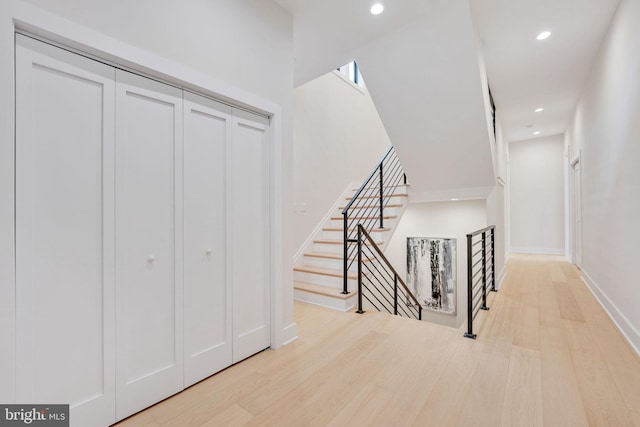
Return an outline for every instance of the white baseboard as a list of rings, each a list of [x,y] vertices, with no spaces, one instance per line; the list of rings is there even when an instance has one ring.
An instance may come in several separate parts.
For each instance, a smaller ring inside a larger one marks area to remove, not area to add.
[[[496,280],[496,288],[497,290],[501,289],[503,282],[506,276],[507,271],[506,266],[506,261],[501,271],[500,271]]]
[[[581,269],[581,275],[583,280],[587,286],[611,319],[634,350],[640,357],[640,334],[624,315],[585,271]]]
[[[295,322],[282,329],[283,346],[285,346],[297,340],[298,339],[297,330],[297,325]]]
[[[510,250],[511,253],[537,254],[552,255],[565,255],[565,250],[556,248],[545,248],[523,247],[511,247]]]

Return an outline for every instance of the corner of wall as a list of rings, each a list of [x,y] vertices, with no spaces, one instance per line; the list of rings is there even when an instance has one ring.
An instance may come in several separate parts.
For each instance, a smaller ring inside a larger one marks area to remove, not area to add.
[[[302,264],[302,258],[305,252],[309,250],[313,244],[313,240],[317,238],[321,233],[323,228],[329,223],[331,218],[343,203],[346,196],[351,194],[354,184],[350,182],[336,201],[318,223],[314,229],[309,235],[304,242],[297,250],[293,258],[293,265],[297,266]]]
[[[15,278],[14,225],[14,83],[14,28],[12,19],[15,2],[11,0],[4,0],[0,6],[0,201],[0,269],[0,343],[0,379],[0,402],[12,404],[15,400],[15,378],[14,374],[15,358],[15,289],[14,282]]]
[[[292,343],[298,339],[297,330],[297,323],[293,323],[283,328],[282,333],[282,346],[286,346]]]

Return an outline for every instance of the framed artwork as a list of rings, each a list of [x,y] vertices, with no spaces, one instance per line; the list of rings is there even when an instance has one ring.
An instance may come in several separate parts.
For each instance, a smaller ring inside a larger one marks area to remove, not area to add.
[[[457,297],[456,268],[457,251],[455,238],[441,238],[407,237],[407,286],[414,294],[424,309],[451,315],[456,315]]]

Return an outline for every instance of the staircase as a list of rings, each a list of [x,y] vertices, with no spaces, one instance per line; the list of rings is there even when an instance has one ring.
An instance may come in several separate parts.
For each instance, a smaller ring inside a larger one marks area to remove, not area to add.
[[[349,227],[346,234],[350,235],[356,228],[358,222],[369,224],[368,231],[375,243],[383,252],[392,235],[408,202],[408,188],[406,184],[383,187],[386,194],[384,200],[383,221],[384,227],[379,227],[380,215],[371,209],[371,201],[379,197],[380,188],[368,180],[367,184],[357,189],[353,189],[343,194],[334,211],[328,214],[322,227],[307,246],[294,268],[294,299],[342,311],[348,311],[354,308],[357,302],[357,263],[348,263],[347,285],[348,293],[344,294],[344,238],[345,234],[343,210],[350,204]],[[350,202],[358,192],[360,195],[354,202]],[[349,257],[353,259],[351,252]]]

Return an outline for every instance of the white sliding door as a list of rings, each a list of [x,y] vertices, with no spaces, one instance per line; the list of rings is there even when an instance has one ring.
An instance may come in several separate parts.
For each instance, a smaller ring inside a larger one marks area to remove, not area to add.
[[[183,330],[181,201],[182,129],[182,90],[119,70],[116,74],[116,224],[117,357],[117,418],[127,416],[183,389]]]
[[[270,311],[269,286],[270,282],[269,251],[269,172],[268,119],[239,110],[234,109],[230,159],[231,177],[230,187],[232,266],[233,306],[233,362],[235,363],[270,346]]]
[[[226,147],[230,138],[231,126],[231,107],[190,93],[185,92],[184,118],[185,122],[184,144],[184,236],[185,362],[185,386],[191,385],[231,365],[232,361],[232,296],[230,283],[226,276],[227,268],[226,237],[227,205],[225,201],[226,193]]]
[[[269,120],[160,82],[129,73],[19,34],[16,39],[16,403],[71,404],[71,426],[108,426],[270,346],[270,319],[270,161]]]
[[[115,421],[114,326],[114,229],[113,225],[114,171],[114,69],[99,63],[17,34],[16,41],[16,297],[17,308],[16,377],[18,403],[58,403],[71,405],[71,426],[108,426]]]

